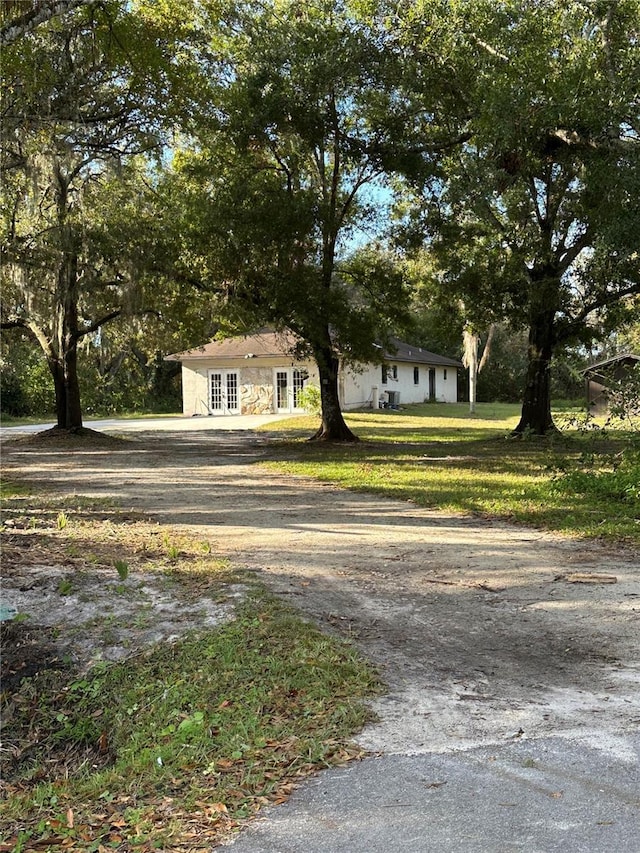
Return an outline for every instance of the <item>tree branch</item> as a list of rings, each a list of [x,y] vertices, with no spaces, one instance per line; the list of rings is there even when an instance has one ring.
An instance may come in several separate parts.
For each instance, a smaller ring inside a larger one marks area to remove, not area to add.
[[[90,326],[77,331],[73,336],[76,341],[83,337],[96,331],[102,326],[121,315],[122,313],[122,309],[117,309],[104,316],[90,325]]]
[[[617,302],[626,297],[640,294],[640,282],[637,282],[623,289],[603,293],[586,304],[578,314],[565,324],[558,327],[557,341],[561,342],[571,337],[577,329],[581,327],[584,321],[591,313],[612,303]]]
[[[22,15],[9,21],[0,28],[0,46],[7,47],[53,18],[66,13],[78,7],[85,6],[99,5],[99,0],[48,0],[36,0],[30,4],[31,8]]]
[[[493,47],[473,33],[469,33],[469,37],[480,47],[492,56],[508,63],[511,61],[508,56],[502,53]]]
[[[567,248],[563,243],[558,249],[556,253],[557,260],[561,270],[564,272],[571,266],[582,251],[590,245],[592,233],[588,227],[585,232],[571,247]]]
[[[0,322],[0,329],[22,328],[30,333],[40,346],[49,362],[56,362],[58,359],[49,339],[42,328],[33,321],[26,318],[16,317]]]

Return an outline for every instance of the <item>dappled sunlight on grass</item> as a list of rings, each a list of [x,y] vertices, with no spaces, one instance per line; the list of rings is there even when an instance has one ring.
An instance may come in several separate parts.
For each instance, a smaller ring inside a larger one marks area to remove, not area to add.
[[[518,417],[517,407],[510,404],[478,404],[476,414],[470,414],[468,404],[450,404],[430,403],[409,406],[398,411],[387,410],[344,412],[344,418],[350,428],[364,441],[373,440],[396,442],[424,441],[427,436],[434,441],[460,441],[472,438],[497,436],[507,434],[516,425]],[[311,436],[318,426],[318,418],[314,416],[298,416],[271,424],[263,428],[289,439]]]
[[[285,428],[293,422],[280,422],[285,440],[276,450],[278,468],[292,474],[306,475],[353,490],[380,494],[448,512],[477,514],[516,521],[582,536],[620,538],[636,541],[640,539],[640,510],[634,493],[629,492],[618,499],[596,489],[586,493],[556,486],[571,471],[582,470],[590,459],[588,471],[606,470],[611,464],[610,456],[629,446],[633,437],[623,431],[569,430],[547,439],[513,441],[508,437],[520,414],[517,406],[502,404],[479,404],[477,416],[470,416],[466,404],[429,404],[409,407],[402,412],[348,413],[345,420],[362,441],[354,446],[298,442],[304,426],[297,418],[295,434]]]

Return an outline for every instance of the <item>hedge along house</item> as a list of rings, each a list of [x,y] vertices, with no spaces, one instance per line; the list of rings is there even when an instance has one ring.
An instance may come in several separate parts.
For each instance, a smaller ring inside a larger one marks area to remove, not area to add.
[[[183,411],[185,415],[214,415],[292,413],[305,411],[299,393],[308,385],[319,387],[318,368],[312,359],[299,359],[293,356],[297,339],[291,334],[264,330],[252,335],[215,341],[187,351],[167,356],[167,360],[178,361],[182,366]],[[339,396],[342,409],[389,406],[427,401],[456,402],[458,369],[463,367],[459,362],[395,340],[384,356],[384,363],[340,367]]]

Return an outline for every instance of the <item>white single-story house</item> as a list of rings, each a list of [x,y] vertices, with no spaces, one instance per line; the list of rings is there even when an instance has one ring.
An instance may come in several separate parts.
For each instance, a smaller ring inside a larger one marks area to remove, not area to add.
[[[178,361],[182,366],[183,411],[185,415],[211,415],[289,413],[305,411],[299,397],[302,389],[309,384],[319,387],[318,367],[312,359],[297,359],[291,354],[295,346],[295,338],[290,334],[263,330],[254,334],[214,341],[187,351],[167,356],[167,360]],[[393,339],[393,345],[385,355],[384,363],[341,367],[339,375],[339,397],[343,410],[367,407],[374,408],[427,401],[456,402],[458,370],[463,367],[460,362]]]

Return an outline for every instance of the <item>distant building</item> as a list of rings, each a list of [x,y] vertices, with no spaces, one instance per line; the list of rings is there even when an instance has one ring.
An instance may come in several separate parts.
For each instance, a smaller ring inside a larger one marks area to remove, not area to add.
[[[587,402],[590,410],[598,412],[606,411],[609,399],[609,393],[612,383],[620,383],[629,378],[640,362],[640,355],[629,353],[624,353],[591,365],[582,371],[585,378]]]
[[[182,366],[183,411],[187,415],[220,415],[301,412],[300,391],[308,384],[319,385],[317,364],[311,359],[298,360],[292,354],[297,340],[290,334],[263,330],[255,334],[214,341],[187,351],[167,356],[167,360],[178,361]],[[342,365],[339,374],[339,395],[342,408],[346,410],[365,407],[393,406],[428,401],[457,402],[458,369],[463,367],[460,362],[393,339],[390,349],[384,352],[384,364]]]

